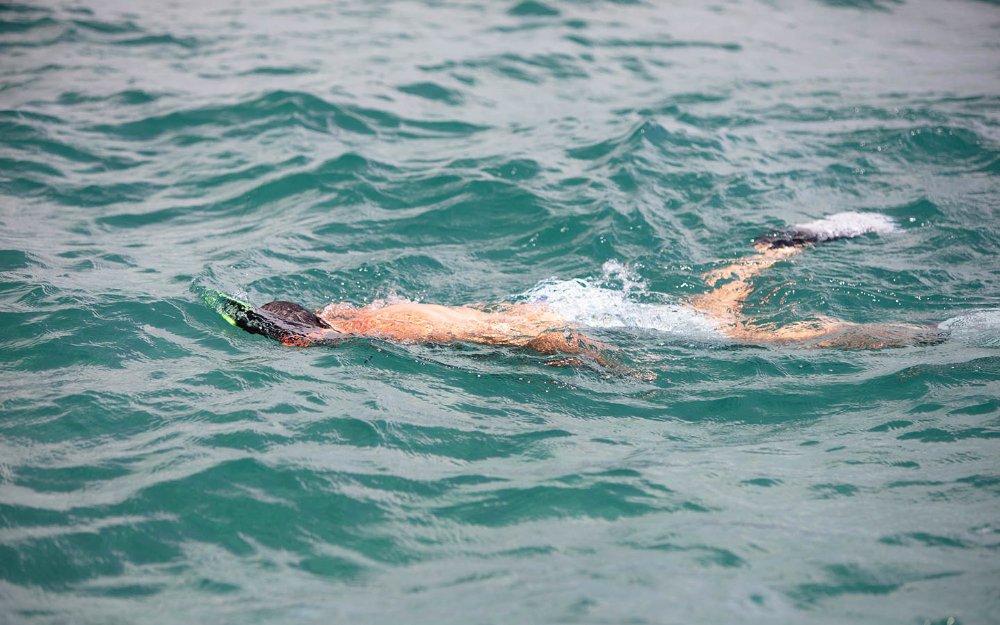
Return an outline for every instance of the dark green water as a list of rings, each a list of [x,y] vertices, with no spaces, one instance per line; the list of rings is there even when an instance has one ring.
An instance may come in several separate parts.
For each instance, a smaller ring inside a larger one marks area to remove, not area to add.
[[[0,5],[0,623],[1000,623],[1000,220],[1000,9],[995,3],[868,0],[641,3],[579,2],[155,3],[78,1]],[[658,376],[654,383],[548,366],[531,354],[465,347],[402,346],[359,340],[335,349],[290,349],[229,327],[199,299],[206,287],[238,293],[258,303],[285,297],[313,306],[399,297],[452,305],[508,299],[549,278],[582,279],[647,303],[677,302],[702,291],[700,275],[742,252],[761,230],[843,211],[878,211],[896,220],[900,232],[826,244],[758,279],[750,310],[768,320],[823,314],[857,321],[960,322],[945,344],[870,352],[739,347],[651,329],[605,330],[597,335]]]

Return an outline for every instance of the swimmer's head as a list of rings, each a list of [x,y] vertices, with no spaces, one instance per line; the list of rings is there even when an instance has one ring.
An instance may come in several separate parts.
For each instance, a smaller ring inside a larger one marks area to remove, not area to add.
[[[240,327],[252,333],[262,334],[279,341],[286,345],[304,346],[313,345],[338,345],[348,337],[338,332],[323,320],[300,305],[284,301],[275,301],[264,305],[255,311],[255,318],[249,320]]]

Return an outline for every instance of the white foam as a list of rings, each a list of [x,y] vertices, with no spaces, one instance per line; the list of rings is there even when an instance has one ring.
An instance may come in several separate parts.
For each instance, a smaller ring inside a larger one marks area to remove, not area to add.
[[[980,311],[952,318],[940,323],[938,327],[942,330],[947,331],[952,339],[968,345],[982,347],[1000,347],[1000,310],[994,309]]]
[[[638,273],[638,269],[641,265],[637,266],[629,263],[624,263],[613,259],[605,262],[602,266],[602,275],[597,283],[607,288],[609,284],[620,284],[623,294],[627,297],[634,294],[645,295],[649,293],[646,283]]]
[[[551,279],[542,282],[521,296],[524,300],[545,305],[570,322],[593,328],[624,328],[647,329],[699,340],[716,340],[723,337],[716,322],[691,308],[680,304],[638,302],[631,300],[626,292],[594,285],[587,280],[573,280],[563,281]]]
[[[842,212],[828,216],[822,219],[795,225],[794,230],[817,235],[821,241],[830,239],[855,237],[869,233],[889,233],[898,230],[895,222],[887,216],[877,213]]]

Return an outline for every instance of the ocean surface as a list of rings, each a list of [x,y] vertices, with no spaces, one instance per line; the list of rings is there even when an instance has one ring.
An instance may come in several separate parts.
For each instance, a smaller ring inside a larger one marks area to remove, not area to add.
[[[407,2],[17,0],[0,4],[0,624],[291,623],[487,624],[598,623],[989,624],[1000,619],[1000,5],[974,0],[411,1]],[[285,298],[317,309],[331,302],[417,301],[453,305],[517,301],[554,285],[576,288],[579,319],[625,319],[590,332],[639,376],[588,367],[552,367],[537,353],[469,345],[430,346],[353,339],[337,348],[289,348],[229,326],[202,298],[215,288],[256,303]],[[703,334],[682,304],[706,289],[702,275],[747,252],[755,235],[845,211],[885,214],[897,231],[826,243],[757,277],[747,311],[766,323],[830,316],[858,322],[945,323],[951,338],[940,344],[871,351],[742,346]]]

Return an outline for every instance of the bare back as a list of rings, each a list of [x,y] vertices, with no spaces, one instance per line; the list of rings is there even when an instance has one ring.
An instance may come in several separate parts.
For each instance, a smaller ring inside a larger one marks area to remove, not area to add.
[[[458,341],[513,346],[525,346],[543,334],[567,329],[569,324],[560,316],[540,305],[526,304],[509,305],[495,311],[487,311],[465,306],[455,307],[409,302],[385,306],[356,308],[341,304],[329,306],[318,315],[338,331],[348,334],[374,337],[403,342],[425,342],[444,343]]]

